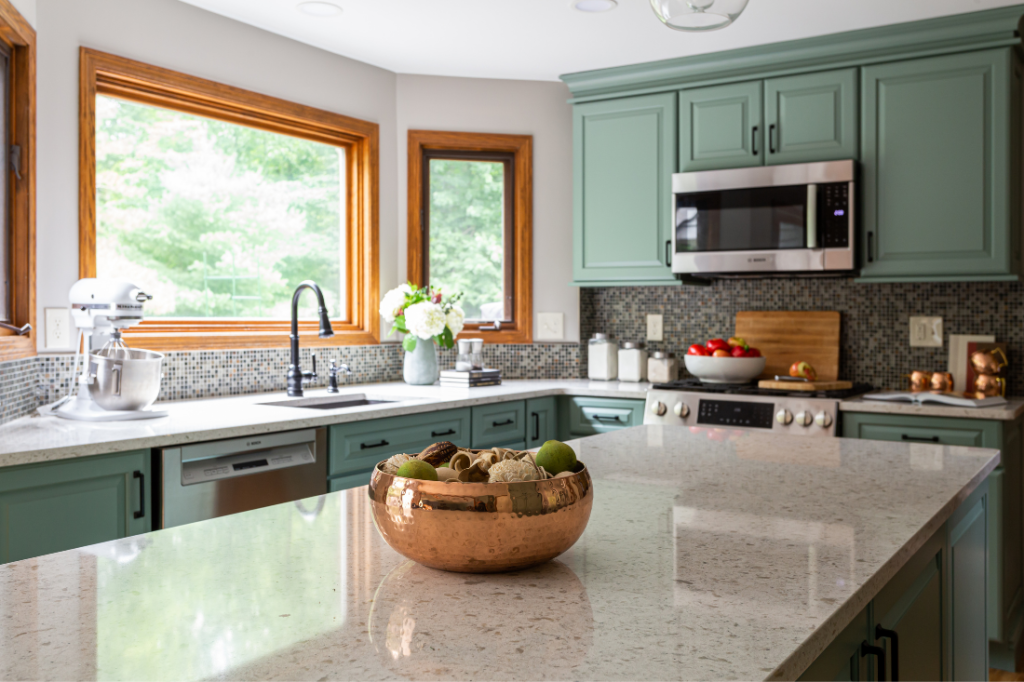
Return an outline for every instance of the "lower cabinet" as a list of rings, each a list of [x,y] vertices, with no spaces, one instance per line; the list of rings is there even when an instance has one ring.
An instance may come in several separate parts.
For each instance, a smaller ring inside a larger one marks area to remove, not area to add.
[[[131,536],[152,530],[151,497],[146,486],[151,486],[149,449],[117,454],[95,456],[5,468],[0,479],[0,564]]]
[[[561,441],[608,432],[643,424],[644,400],[579,397],[562,397],[559,407],[560,426],[559,430]]]
[[[526,401],[521,400],[472,407],[472,448],[482,449],[496,446],[512,448],[512,444],[521,444],[525,446],[527,427]]]
[[[806,670],[800,680],[983,680],[988,678],[988,644],[985,626],[986,616],[985,586],[987,563],[986,540],[987,535],[988,485],[986,481],[966,500],[943,527],[931,537]]]
[[[557,438],[558,421],[557,398],[551,397],[527,400],[526,403],[527,429],[526,448],[537,448],[541,446],[547,441]]]
[[[1001,464],[989,477],[989,510],[987,522],[989,560],[986,579],[987,630],[990,641],[989,654],[991,666],[1016,672],[1015,652],[1020,636],[1021,622],[1024,618],[1024,527],[1024,472],[1021,435],[1022,421],[998,421],[844,412],[842,422],[842,437],[890,441],[995,448],[1001,451]]]

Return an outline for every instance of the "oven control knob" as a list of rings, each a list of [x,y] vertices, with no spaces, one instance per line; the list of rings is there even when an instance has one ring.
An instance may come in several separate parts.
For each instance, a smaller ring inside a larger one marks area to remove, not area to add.
[[[789,410],[783,409],[776,414],[776,421],[781,424],[785,425],[789,425],[793,420],[793,415]]]
[[[659,401],[655,401],[650,407],[650,412],[657,416],[662,416],[666,414],[667,410],[666,406],[663,402]]]
[[[813,420],[813,416],[811,412],[807,411],[802,411],[797,413],[794,420],[796,424],[806,427],[810,426]]]
[[[825,412],[819,412],[815,417],[814,421],[819,427],[827,428],[831,426],[833,422],[833,418],[829,413]]]
[[[686,404],[682,402],[677,402],[674,407],[674,412],[678,417],[682,418],[686,418],[690,413],[690,408]]]

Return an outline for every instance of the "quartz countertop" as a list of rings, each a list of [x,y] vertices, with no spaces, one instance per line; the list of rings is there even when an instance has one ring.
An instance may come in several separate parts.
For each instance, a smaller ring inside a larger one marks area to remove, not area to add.
[[[325,410],[260,404],[288,400],[282,392],[157,403],[153,408],[167,411],[167,417],[131,421],[88,423],[34,414],[0,426],[0,467],[238,437],[387,417],[451,409],[505,401],[559,395],[644,399],[650,384],[577,380],[509,380],[498,386],[467,388],[449,388],[437,386],[412,386],[399,382],[346,386],[337,394],[328,394],[325,389],[307,390],[305,398],[364,394],[367,398],[391,402],[352,408]]]
[[[993,407],[976,408],[951,406],[933,403],[918,404],[901,401],[873,400],[861,398],[840,401],[840,411],[853,412],[958,418],[1007,421],[1013,421],[1024,413],[1024,398],[1009,398],[1007,404]]]
[[[372,524],[365,487],[0,566],[0,679],[157,680],[512,679],[795,679],[944,522],[999,462],[998,451],[962,447],[777,436],[715,429],[641,426],[570,442],[593,475],[595,503],[588,528],[574,547],[551,562],[512,574],[472,575],[431,570],[406,560],[386,546]]]

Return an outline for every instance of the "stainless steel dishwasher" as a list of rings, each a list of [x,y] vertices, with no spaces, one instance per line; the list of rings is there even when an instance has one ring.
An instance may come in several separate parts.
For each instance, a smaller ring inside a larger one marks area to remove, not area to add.
[[[323,494],[327,491],[327,470],[326,429],[320,428],[200,443],[163,449],[158,451],[161,478],[158,523],[162,529]]]

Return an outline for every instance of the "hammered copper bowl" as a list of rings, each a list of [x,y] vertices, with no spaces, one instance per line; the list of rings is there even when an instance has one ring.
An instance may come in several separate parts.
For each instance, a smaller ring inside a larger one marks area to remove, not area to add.
[[[403,478],[384,473],[379,467],[373,471],[368,492],[375,526],[389,546],[407,558],[433,568],[464,573],[491,573],[515,570],[545,562],[568,550],[580,537],[588,523],[593,503],[592,481],[585,467],[581,463],[574,475],[540,481],[505,483],[449,483]]]

